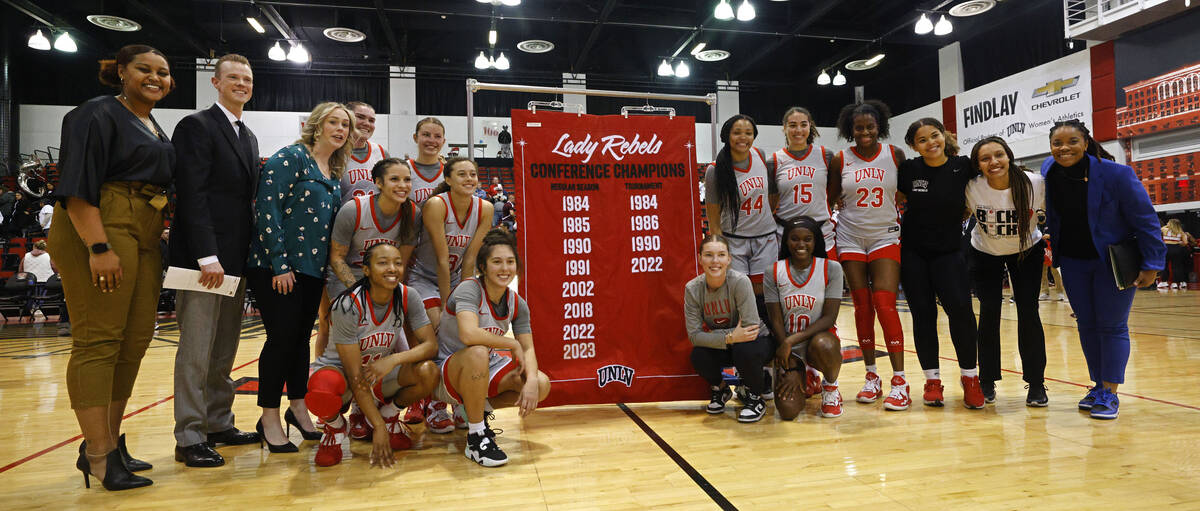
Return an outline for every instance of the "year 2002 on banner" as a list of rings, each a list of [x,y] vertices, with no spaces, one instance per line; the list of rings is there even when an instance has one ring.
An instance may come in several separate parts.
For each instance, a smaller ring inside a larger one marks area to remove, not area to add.
[[[519,283],[530,307],[539,367],[554,383],[547,405],[700,399],[707,396],[706,386],[690,365],[690,350],[683,319],[683,288],[698,272],[697,249],[699,231],[694,118],[689,117],[593,115],[516,110],[512,111],[515,183],[520,203],[518,241],[526,269]]]

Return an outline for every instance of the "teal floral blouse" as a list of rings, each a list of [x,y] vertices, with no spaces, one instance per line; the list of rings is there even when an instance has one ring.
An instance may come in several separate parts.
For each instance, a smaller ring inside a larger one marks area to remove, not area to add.
[[[281,275],[290,271],[318,278],[324,278],[328,257],[333,220],[339,208],[340,186],[338,178],[326,179],[306,147],[298,143],[283,148],[267,160],[261,171],[255,202],[257,237],[252,237],[248,263],[249,267],[270,269],[273,275]]]

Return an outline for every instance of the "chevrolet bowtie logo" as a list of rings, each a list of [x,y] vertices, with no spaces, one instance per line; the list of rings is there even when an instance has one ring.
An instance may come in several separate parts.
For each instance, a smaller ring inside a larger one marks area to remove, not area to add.
[[[1034,90],[1033,97],[1043,96],[1050,97],[1060,94],[1065,89],[1077,85],[1079,77],[1078,75],[1069,79],[1060,79],[1051,81],[1039,88]]]

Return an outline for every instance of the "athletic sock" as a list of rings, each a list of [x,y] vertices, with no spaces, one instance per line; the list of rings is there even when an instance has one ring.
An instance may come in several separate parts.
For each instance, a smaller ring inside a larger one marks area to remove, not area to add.
[[[335,419],[331,420],[324,420],[324,422],[336,430],[345,426],[345,421],[341,415],[339,414]]]
[[[969,369],[961,369],[961,375],[965,377],[977,377],[979,373],[978,367],[973,367]]]
[[[894,371],[892,376],[896,377],[905,378],[905,372],[901,370],[902,371]]]
[[[851,290],[851,296],[854,307],[854,314],[857,337],[860,348],[864,353],[874,351],[875,341],[874,319],[875,315],[875,311],[872,305],[870,290],[866,288]]]
[[[839,384],[835,381],[828,381],[827,379],[823,378],[822,379],[822,384],[825,385],[836,386]]]
[[[934,369],[928,369],[924,370],[925,380],[940,380],[940,371],[939,367]]]
[[[468,430],[469,434],[482,434],[485,428],[485,423],[481,421],[477,423],[468,423]]]
[[[385,404],[379,408],[381,415],[385,418],[392,417],[399,414],[399,410],[393,403],[389,402],[390,403]]]
[[[877,365],[866,365],[866,371],[872,373],[878,374],[878,372]]]
[[[871,294],[871,301],[882,328],[888,353],[902,352],[904,341],[903,329],[896,308],[896,293],[879,289]]]

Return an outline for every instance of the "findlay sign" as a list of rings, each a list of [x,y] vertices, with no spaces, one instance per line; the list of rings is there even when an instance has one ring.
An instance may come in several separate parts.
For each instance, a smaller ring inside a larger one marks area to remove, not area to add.
[[[957,95],[956,102],[959,107],[958,137],[961,144],[968,146],[988,136],[999,136],[1010,142],[1047,136],[1054,122],[1070,119],[1080,119],[1090,125],[1092,118],[1091,92],[1084,79],[1090,75],[1090,60],[1088,52],[1080,52]]]

